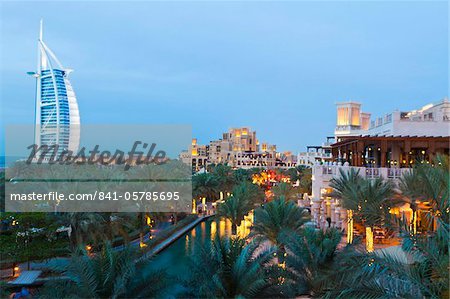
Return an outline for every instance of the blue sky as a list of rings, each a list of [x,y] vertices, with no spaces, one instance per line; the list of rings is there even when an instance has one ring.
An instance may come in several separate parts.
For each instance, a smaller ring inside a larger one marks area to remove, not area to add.
[[[230,127],[249,126],[256,130],[260,140],[277,144],[280,150],[304,151],[306,145],[320,144],[327,135],[332,135],[335,122],[335,102],[350,100],[362,102],[364,110],[378,116],[396,109],[413,109],[448,96],[448,2],[303,2],[135,2],[1,2],[1,58],[0,62],[2,113],[2,125],[32,123],[34,115],[34,81],[25,74],[36,67],[36,44],[40,17],[44,18],[44,39],[65,66],[76,70],[70,77],[78,98],[82,123],[191,124],[195,135],[202,143],[217,138]]]

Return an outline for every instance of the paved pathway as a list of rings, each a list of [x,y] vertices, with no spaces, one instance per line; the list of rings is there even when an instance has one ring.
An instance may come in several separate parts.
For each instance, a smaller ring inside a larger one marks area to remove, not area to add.
[[[169,222],[162,222],[154,229],[152,229],[152,234],[153,236],[157,236],[159,232],[164,230],[168,228],[173,225]],[[136,247],[139,246],[140,242],[140,239],[138,238],[133,240],[128,244],[132,247]],[[125,246],[126,245],[122,245],[114,247],[114,250],[122,250]],[[150,236],[150,232],[149,232],[145,234],[143,239],[146,240],[148,240]]]
[[[177,231],[165,240],[156,246],[151,250],[142,256],[139,260],[148,258],[156,254],[157,254],[169,246],[179,238],[195,227],[196,225],[210,217],[215,216],[213,215],[206,215],[208,216],[204,216],[200,217],[186,226]]]

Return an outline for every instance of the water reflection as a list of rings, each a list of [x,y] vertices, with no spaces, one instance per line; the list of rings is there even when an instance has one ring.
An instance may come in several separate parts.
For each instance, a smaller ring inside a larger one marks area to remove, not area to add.
[[[231,231],[232,225],[230,221],[226,219],[212,218],[208,220],[201,223],[195,228],[186,234],[185,243],[185,247],[186,251],[182,253],[189,255],[194,247],[209,242],[215,238],[217,233],[220,236],[227,236],[231,235]],[[173,247],[177,247],[175,242],[168,250],[169,250]]]
[[[159,254],[154,259],[154,265],[158,268],[167,268],[169,273],[175,276],[182,278],[190,273],[189,270],[189,256],[198,248],[204,244],[210,243],[218,233],[221,236],[230,236],[232,231],[232,223],[228,220],[215,218],[211,218],[198,225]],[[253,215],[251,212],[241,223],[241,224],[238,228],[238,235],[242,237],[246,236],[250,231],[251,224],[253,223]],[[179,286],[173,289],[174,295],[182,288]]]
[[[201,229],[202,243],[206,242],[205,241],[206,228],[206,224],[207,223],[203,222],[199,225],[201,226]]]
[[[179,239],[166,249],[154,258],[155,265],[159,267],[167,267],[171,273],[178,275],[182,273],[188,273],[187,264],[188,258],[194,251],[198,247],[211,242],[217,233],[220,236],[231,235],[231,222],[227,220],[211,218],[198,225],[184,236]]]
[[[241,221],[241,225],[239,227],[238,225],[237,233],[239,236],[239,237],[243,238],[247,237],[250,233],[250,230],[253,223],[254,217],[253,211],[252,210],[249,214],[244,217],[244,220]]]
[[[219,234],[222,235],[220,236],[225,235],[226,225],[226,220],[220,220],[219,225]]]
[[[217,223],[216,221],[212,221],[211,224],[211,239],[214,239],[216,234],[217,228]]]

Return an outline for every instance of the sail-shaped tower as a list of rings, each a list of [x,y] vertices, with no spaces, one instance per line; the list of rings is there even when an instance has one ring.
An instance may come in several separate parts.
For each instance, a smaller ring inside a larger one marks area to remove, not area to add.
[[[37,79],[36,90],[36,103],[35,120],[36,124],[35,135],[35,144],[39,146],[45,145],[49,146],[54,145],[58,145],[58,152],[66,150],[75,152],[78,150],[80,138],[80,118],[77,100],[73,89],[68,77],[72,70],[64,68],[53,52],[46,44],[43,40],[43,22],[41,19],[38,43],[38,58],[37,71],[28,73]]]

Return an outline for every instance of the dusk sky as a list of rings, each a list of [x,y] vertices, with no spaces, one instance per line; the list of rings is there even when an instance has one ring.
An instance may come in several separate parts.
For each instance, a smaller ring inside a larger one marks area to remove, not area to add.
[[[361,102],[364,110],[376,117],[397,109],[404,110],[415,109],[448,96],[449,71],[448,48],[448,2],[303,2],[84,2],[6,2],[1,3],[1,94],[3,127],[8,124],[31,124],[34,120],[35,81],[25,73],[36,69],[39,20],[44,18],[44,40],[66,67],[75,69],[70,78],[78,98],[82,124],[100,123],[149,124],[191,124],[195,135],[201,144],[217,138],[231,127],[248,126],[257,131],[259,141],[277,144],[279,150],[304,151],[306,146],[320,144],[335,130],[335,102],[350,100]]]

